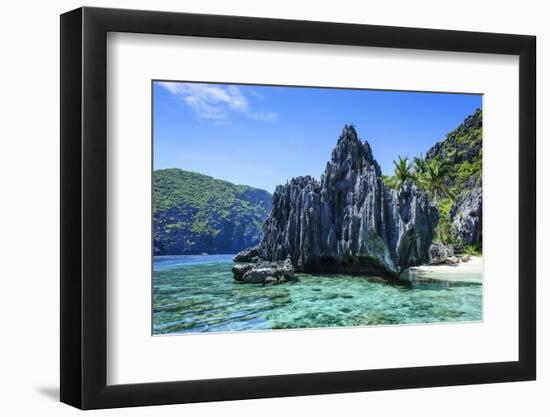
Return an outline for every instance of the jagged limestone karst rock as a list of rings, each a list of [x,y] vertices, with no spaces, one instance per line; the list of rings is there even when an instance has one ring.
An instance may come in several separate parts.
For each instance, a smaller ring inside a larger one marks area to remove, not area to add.
[[[481,244],[482,240],[482,191],[481,187],[477,187],[472,190],[463,193],[453,205],[450,214],[452,223],[456,230],[459,237],[466,245]]]
[[[433,243],[429,249],[429,259],[430,257],[429,264],[431,265],[445,263],[448,258],[454,256],[454,251],[452,246],[448,246],[442,243]]]
[[[239,282],[259,284],[275,284],[295,280],[294,268],[289,258],[283,261],[275,261],[271,262],[263,260],[256,256],[248,258],[246,251],[241,251],[234,259],[235,264],[232,269],[234,279]]]
[[[271,213],[264,225],[258,253],[261,258],[271,261],[282,261],[288,258],[297,271],[333,273],[370,274],[395,279],[404,268],[429,262],[429,249],[438,220],[438,210],[430,204],[428,195],[407,181],[400,190],[389,190],[383,182],[379,165],[373,157],[371,148],[367,142],[361,143],[353,126],[345,126],[324,172],[319,181],[309,176],[293,178],[286,185],[278,186],[273,196]]]
[[[482,136],[483,121],[482,110],[478,109],[471,115],[466,118],[463,123],[447,135],[443,141],[437,143],[429,149],[426,155],[426,160],[436,159],[451,162],[454,168],[455,174],[446,180],[446,185],[457,190],[457,198],[450,211],[450,221],[460,240],[460,245],[474,245],[481,249],[482,241]]]
[[[236,254],[234,258],[233,259],[234,262],[239,263],[254,263],[258,261],[259,260],[258,255],[258,248],[256,247],[250,247],[252,248],[245,249]]]

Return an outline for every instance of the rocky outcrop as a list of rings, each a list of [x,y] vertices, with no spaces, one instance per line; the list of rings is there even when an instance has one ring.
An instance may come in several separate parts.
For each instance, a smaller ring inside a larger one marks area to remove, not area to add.
[[[234,262],[239,263],[255,263],[259,261],[258,254],[258,249],[257,247],[253,247],[248,249],[243,250],[236,254],[234,258],[233,259]]]
[[[465,245],[482,244],[482,189],[479,187],[463,193],[451,208],[450,217],[459,237]]]
[[[235,264],[232,269],[234,279],[239,282],[269,284],[275,284],[295,280],[294,268],[290,260],[278,261],[269,262],[261,259],[256,256],[250,256],[249,251],[243,251],[234,258]],[[242,260],[247,258],[247,262]]]
[[[430,245],[429,252],[429,264],[431,265],[445,263],[449,257],[454,256],[454,252],[452,248],[441,243],[435,243]]]
[[[299,271],[310,272],[368,274],[395,279],[404,268],[429,262],[429,249],[438,220],[438,210],[431,205],[427,194],[421,191],[414,185],[407,183],[398,191],[388,189],[382,180],[380,167],[373,157],[371,148],[367,142],[361,143],[353,126],[345,126],[324,172],[319,181],[309,176],[294,178],[285,185],[277,187],[272,200],[272,212],[264,224],[262,238],[258,247],[259,257],[271,261],[281,261],[289,258],[292,265]]]
[[[449,214],[449,220],[459,239],[455,242],[461,246],[473,245],[481,249],[482,241],[482,149],[482,140],[483,116],[480,108],[475,113],[467,117],[462,124],[448,134],[444,140],[436,144],[426,152],[426,160],[437,159],[451,162],[454,168],[454,174],[448,177],[446,181],[447,188],[456,190],[459,195]]]
[[[482,137],[481,133],[482,127],[482,112],[479,108],[475,113],[467,117],[460,126],[448,134],[445,140],[437,143],[427,151],[426,156],[427,160],[438,158],[449,161],[456,165],[466,162],[472,162],[481,158],[482,146]]]

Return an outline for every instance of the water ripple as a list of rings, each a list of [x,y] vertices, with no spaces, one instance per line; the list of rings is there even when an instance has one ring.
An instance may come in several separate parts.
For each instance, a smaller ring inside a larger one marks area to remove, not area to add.
[[[209,256],[189,256],[155,257],[153,275],[153,334],[242,331],[274,329],[312,328],[346,326],[476,321],[482,319],[482,285],[458,283],[416,283],[405,286],[389,284],[368,278],[339,275],[324,276],[301,274],[298,281],[275,286],[241,284],[233,281],[231,270],[231,255],[213,255]]]

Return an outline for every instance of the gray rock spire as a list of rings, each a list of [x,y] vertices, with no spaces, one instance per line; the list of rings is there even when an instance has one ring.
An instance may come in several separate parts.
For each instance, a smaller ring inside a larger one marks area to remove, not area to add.
[[[296,270],[307,272],[337,272],[357,274],[373,274],[395,279],[404,268],[428,262],[429,258],[428,252],[438,220],[438,210],[431,205],[427,194],[417,189],[415,185],[406,183],[400,191],[389,190],[382,181],[380,166],[373,157],[371,147],[367,142],[361,143],[353,125],[345,125],[324,172],[319,181],[309,176],[293,178],[286,185],[278,186],[272,198],[272,212],[264,224],[262,239],[258,248],[259,255],[266,260],[281,261],[289,257]]]

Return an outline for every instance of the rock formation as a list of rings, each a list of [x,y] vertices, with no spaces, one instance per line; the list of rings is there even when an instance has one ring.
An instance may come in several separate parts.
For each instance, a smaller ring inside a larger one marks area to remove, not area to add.
[[[464,245],[469,245],[480,244],[482,241],[482,191],[481,187],[477,187],[472,190],[463,193],[453,205],[450,214],[452,223],[456,230],[459,237],[464,243]]]
[[[429,264],[431,265],[445,263],[449,257],[454,256],[454,252],[452,248],[441,243],[433,243],[429,249]]]
[[[250,258],[246,258],[246,254],[243,254],[244,250],[234,258],[235,264],[232,269],[234,280],[241,282],[250,283],[275,284],[295,280],[294,268],[289,258],[283,261],[275,261],[271,262],[263,260],[256,256]]]
[[[438,210],[431,205],[427,194],[421,191],[414,185],[407,183],[399,190],[389,190],[383,182],[379,165],[374,159],[368,142],[361,143],[353,126],[345,126],[324,172],[319,181],[309,176],[294,178],[285,185],[277,187],[272,200],[272,211],[263,226],[263,233],[258,249],[258,256],[269,261],[285,261],[287,257],[296,270],[305,272],[366,274],[395,279],[404,268],[429,262],[429,249],[438,220]]]
[[[456,165],[466,162],[473,162],[480,159],[482,151],[482,112],[480,108],[466,118],[461,125],[448,134],[446,138],[442,141],[437,143],[427,151],[426,156],[427,160],[438,158],[446,159]]]
[[[258,254],[258,249],[257,247],[253,247],[251,248],[245,249],[236,254],[233,260],[234,262],[239,263],[255,263],[259,261]]]
[[[454,169],[454,174],[447,179],[447,186],[457,191],[457,199],[454,203],[449,213],[449,219],[460,240],[460,246],[467,246],[472,245],[481,249],[482,243],[482,134],[483,122],[482,111],[479,109],[466,118],[462,124],[448,134],[444,140],[436,144],[426,152],[426,160],[437,159],[452,162]]]

